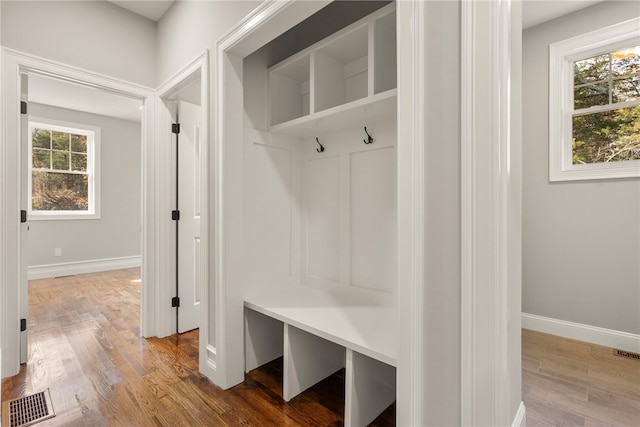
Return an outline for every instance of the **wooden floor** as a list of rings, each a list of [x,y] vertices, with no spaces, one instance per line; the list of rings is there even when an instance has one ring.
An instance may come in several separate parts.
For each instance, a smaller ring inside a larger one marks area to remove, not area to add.
[[[244,383],[225,392],[198,373],[198,330],[162,339],[139,339],[140,291],[139,268],[109,272],[31,281],[29,285],[29,359],[18,375],[4,380],[2,386],[2,401],[24,396],[50,388],[56,417],[37,426],[339,426],[343,424],[344,398],[344,371],[339,372],[288,402],[282,401],[282,359],[277,360],[248,374]],[[393,405],[371,425],[380,427],[395,425],[395,409]]]
[[[198,331],[161,339],[139,339],[140,282],[139,268],[111,272],[33,281],[29,285],[29,360],[17,376],[3,380],[2,401],[38,392],[50,387],[56,417],[37,425],[45,426],[340,426],[343,422],[344,390],[344,371],[339,372],[287,403],[282,400],[282,359],[277,360],[248,374],[244,383],[224,392],[198,373]],[[527,426],[640,426],[640,361],[615,357],[611,349],[530,331],[523,329],[523,398],[527,411]],[[376,426],[394,426],[395,410],[393,405],[371,425]]]
[[[523,399],[526,409],[527,418],[526,427],[543,426],[624,426],[635,427],[640,426],[640,360],[627,359],[613,355],[613,349],[558,337],[528,330],[523,330]]]

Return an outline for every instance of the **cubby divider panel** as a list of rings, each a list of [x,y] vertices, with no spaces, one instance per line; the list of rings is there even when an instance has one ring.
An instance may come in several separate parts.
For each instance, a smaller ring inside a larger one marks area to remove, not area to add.
[[[345,426],[355,427],[366,426],[382,413],[386,408],[396,400],[396,369],[392,366],[366,356],[347,348],[346,357],[345,384]]]
[[[284,326],[283,322],[277,320],[253,310],[245,308],[245,372],[248,372],[271,361],[283,356],[283,350],[284,346],[283,342]]]
[[[284,401],[288,401],[307,389],[341,369],[345,367],[345,348],[339,345],[289,325],[285,323],[284,336],[283,388]]]

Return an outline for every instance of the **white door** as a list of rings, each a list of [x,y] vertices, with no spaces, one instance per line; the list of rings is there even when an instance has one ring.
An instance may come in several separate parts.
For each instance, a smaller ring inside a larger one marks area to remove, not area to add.
[[[201,106],[179,100],[178,107],[178,113],[180,128],[178,148],[179,152],[178,173],[178,188],[180,216],[178,238],[178,295],[180,299],[180,306],[178,310],[178,332],[182,333],[199,327],[200,308],[201,264],[200,216],[201,162],[201,119],[202,111]]]
[[[28,119],[27,111],[21,110],[20,145],[20,179],[21,183],[20,198],[21,219],[20,230],[20,261],[19,280],[20,284],[19,307],[21,331],[20,334],[20,363],[26,363],[28,356],[28,333],[26,327],[26,322],[28,314],[28,293],[27,264],[28,224],[26,221],[26,213],[28,212],[29,194],[29,181],[28,177],[30,157],[29,152]],[[28,74],[21,74],[21,101],[28,110]]]

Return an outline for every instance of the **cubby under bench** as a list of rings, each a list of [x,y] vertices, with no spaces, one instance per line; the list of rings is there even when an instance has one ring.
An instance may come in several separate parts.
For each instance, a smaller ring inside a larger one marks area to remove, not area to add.
[[[247,372],[279,357],[283,357],[283,399],[287,401],[339,370],[345,367],[345,426],[364,426],[370,423],[396,399],[397,309],[374,300],[366,301],[356,292],[344,291],[331,291],[303,286],[296,286],[276,292],[245,298],[245,368]]]

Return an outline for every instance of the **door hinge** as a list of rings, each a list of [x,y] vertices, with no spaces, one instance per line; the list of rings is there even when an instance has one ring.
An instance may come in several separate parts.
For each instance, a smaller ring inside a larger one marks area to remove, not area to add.
[[[25,210],[21,210],[20,213],[20,222],[22,223],[26,223],[27,221],[27,211]]]
[[[26,319],[22,318],[24,319],[20,319],[20,332],[22,332],[26,331],[27,327],[27,323]]]
[[[180,132],[180,124],[178,123],[174,123],[171,128],[172,132],[172,133],[177,134],[181,133]]]
[[[177,221],[181,220],[180,219],[180,211],[178,210],[173,210],[171,214],[172,220]]]
[[[22,115],[27,114],[27,103],[25,101],[21,101],[20,106],[20,111]]]
[[[178,307],[179,309],[180,305],[180,298],[176,296],[171,299],[171,304],[172,308]]]

